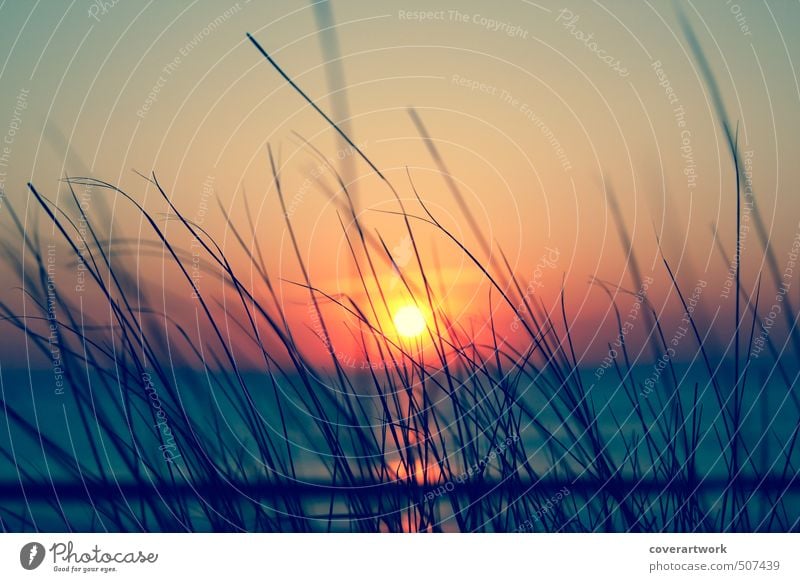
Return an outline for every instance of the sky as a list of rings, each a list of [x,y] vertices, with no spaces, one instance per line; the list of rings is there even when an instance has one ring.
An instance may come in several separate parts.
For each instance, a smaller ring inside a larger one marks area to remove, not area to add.
[[[92,176],[119,186],[156,213],[166,211],[156,189],[140,176],[155,174],[175,206],[210,233],[259,286],[225,219],[246,224],[245,199],[253,210],[255,234],[287,308],[309,328],[307,301],[295,285],[302,275],[271,176],[267,146],[273,149],[299,250],[316,285],[333,293],[357,293],[333,174],[306,143],[313,144],[345,176],[363,222],[408,261],[409,245],[394,194],[375,172],[276,71],[245,37],[249,32],[315,103],[342,124],[355,144],[391,182],[411,213],[422,214],[414,190],[438,219],[482,261],[489,261],[480,239],[488,241],[495,261],[501,248],[515,272],[548,305],[555,305],[563,285],[569,290],[570,310],[591,340],[610,313],[607,298],[589,283],[593,276],[630,289],[635,285],[613,217],[614,197],[645,276],[654,276],[653,297],[667,296],[669,286],[659,259],[658,240],[687,289],[707,281],[709,305],[725,302],[724,284],[729,265],[719,254],[720,243],[730,257],[735,245],[735,173],[710,91],[680,23],[681,14],[693,31],[719,84],[722,103],[738,133],[738,148],[781,270],[798,230],[800,171],[795,160],[800,144],[800,89],[794,64],[800,61],[800,3],[784,1],[654,2],[363,2],[336,0],[318,7],[308,2],[151,2],[76,0],[0,3],[0,140],[1,221],[8,224],[7,204],[21,211],[29,228],[37,222],[25,184],[30,181],[54,203],[69,205],[64,176]],[[490,299],[473,264],[437,231],[420,222],[414,226],[424,260],[435,263],[444,292],[458,317],[479,319]],[[94,212],[109,211],[108,236],[139,241],[154,238],[138,212],[119,197],[95,191],[87,203]],[[141,278],[168,290],[175,280],[139,243],[135,253]],[[765,257],[753,228],[743,239],[745,281],[753,289]],[[460,190],[477,229],[452,194],[452,183]],[[396,287],[391,267],[384,266],[380,276]],[[416,113],[431,141],[424,140],[410,110]],[[431,157],[429,144],[434,143],[444,166]],[[180,231],[165,219],[167,231]]]

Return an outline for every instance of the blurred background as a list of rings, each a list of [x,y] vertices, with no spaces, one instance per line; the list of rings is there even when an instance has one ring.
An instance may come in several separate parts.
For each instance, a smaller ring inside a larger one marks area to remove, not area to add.
[[[521,280],[536,280],[536,292],[551,305],[565,276],[580,333],[591,339],[608,313],[608,300],[587,283],[592,276],[634,288],[609,197],[614,194],[644,277],[658,270],[657,236],[686,286],[706,279],[716,299],[731,266],[720,257],[713,230],[718,229],[729,257],[735,250],[735,173],[709,88],[681,28],[680,15],[690,24],[718,81],[721,100],[750,163],[753,190],[770,240],[781,256],[798,232],[798,167],[792,161],[800,139],[800,93],[793,63],[800,58],[800,41],[792,24],[800,17],[800,6],[789,2],[649,3],[459,3],[458,7],[427,2],[205,2],[74,2],[4,3],[0,107],[4,145],[1,170],[3,198],[25,212],[28,180],[56,204],[65,201],[64,176],[91,176],[119,186],[148,207],[156,190],[136,173],[155,174],[176,207],[215,236],[235,256],[237,252],[221,208],[237,223],[244,221],[246,196],[271,270],[289,281],[299,277],[269,168],[267,143],[273,148],[283,180],[287,208],[314,281],[329,291],[350,291],[349,252],[337,217],[336,180],[304,140],[328,157],[350,185],[363,221],[381,233],[389,248],[404,248],[403,224],[379,211],[396,210],[393,194],[366,164],[265,60],[244,35],[249,31],[310,97],[336,120],[395,186],[401,198],[414,205],[412,183],[437,217],[482,259],[501,249]],[[436,251],[454,308],[466,319],[486,310],[487,295],[459,254],[424,231],[418,235],[428,258]],[[88,209],[106,205],[118,237],[143,237],[142,216],[107,193],[86,195]],[[754,286],[764,255],[752,228],[741,245],[750,252],[743,266],[748,289]],[[654,303],[669,284],[660,275],[650,297]],[[409,109],[413,107],[431,140],[423,140]],[[141,273],[160,286],[158,265]],[[293,290],[280,286],[290,310]],[[451,184],[458,186],[465,204],[456,202]],[[441,155],[442,165],[430,155],[431,142]],[[148,261],[143,250],[129,258]]]
[[[800,4],[785,2],[458,2],[320,2],[67,0],[0,3],[0,316],[0,400],[7,429],[0,445],[0,530],[518,531],[797,530],[799,286],[795,279],[800,246],[800,87],[798,77]]]
[[[798,166],[792,162],[800,137],[799,92],[795,68],[800,40],[790,24],[798,19],[800,7],[792,3],[577,3],[570,5],[521,1],[489,6],[483,3],[373,2],[239,2],[142,3],[110,2],[4,3],[0,107],[4,119],[3,197],[24,209],[30,180],[56,204],[65,197],[61,177],[90,175],[120,186],[147,205],[155,190],[134,172],[156,175],[176,206],[232,248],[218,202],[236,223],[243,220],[246,195],[270,266],[288,280],[298,276],[269,170],[266,145],[272,144],[282,173],[287,206],[314,279],[325,289],[347,288],[349,254],[329,194],[335,180],[303,143],[307,139],[346,173],[365,221],[381,231],[390,247],[403,244],[402,228],[375,210],[393,209],[393,195],[358,155],[354,155],[315,111],[271,68],[244,35],[249,31],[319,106],[343,123],[353,140],[394,183],[401,197],[413,199],[410,179],[438,217],[483,258],[485,254],[452,195],[445,172],[456,182],[479,228],[496,253],[500,247],[522,279],[531,278],[547,248],[558,250],[557,266],[541,270],[541,296],[555,298],[565,273],[574,308],[601,319],[609,304],[586,283],[591,275],[632,287],[608,201],[613,191],[646,275],[657,262],[656,236],[688,285],[700,278],[717,282],[707,300],[716,301],[729,267],[716,251],[713,229],[718,227],[730,257],[735,246],[735,175],[710,93],[679,25],[679,12],[691,25],[719,82],[722,102],[738,129],[740,150],[751,155],[752,184],[770,239],[778,250],[788,249],[798,229]],[[444,244],[439,252],[452,297],[466,318],[487,301],[470,283],[469,271]],[[129,206],[99,193],[118,222],[116,235],[136,238],[143,230],[142,218]],[[752,287],[762,258],[752,229],[743,244],[749,251],[744,275]],[[445,163],[444,169],[434,161],[407,108],[414,107]]]

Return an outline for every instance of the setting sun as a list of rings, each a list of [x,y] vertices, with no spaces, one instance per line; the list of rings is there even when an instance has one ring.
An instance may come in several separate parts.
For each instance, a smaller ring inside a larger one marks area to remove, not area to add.
[[[398,333],[402,336],[408,338],[416,337],[423,333],[427,326],[425,318],[421,310],[417,307],[413,305],[407,305],[397,310],[394,315],[393,320]]]

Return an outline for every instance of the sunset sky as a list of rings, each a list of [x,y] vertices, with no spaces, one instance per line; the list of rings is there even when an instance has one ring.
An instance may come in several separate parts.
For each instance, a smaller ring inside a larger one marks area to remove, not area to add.
[[[308,140],[346,175],[362,221],[414,275],[412,252],[394,195],[372,170],[279,75],[244,36],[249,31],[293,79],[325,111],[338,118],[356,144],[392,183],[410,214],[421,215],[409,178],[431,212],[484,263],[488,258],[408,111],[416,110],[499,265],[501,247],[523,285],[530,283],[547,306],[555,305],[565,276],[571,314],[582,321],[588,339],[609,310],[607,298],[588,283],[591,276],[634,288],[609,203],[609,191],[617,198],[643,273],[655,277],[654,302],[669,287],[657,254],[657,236],[686,286],[708,280],[715,306],[728,268],[715,247],[711,225],[719,227],[727,254],[734,253],[735,177],[711,96],[681,27],[678,12],[690,23],[719,82],[724,107],[739,132],[739,146],[781,267],[799,227],[800,89],[791,64],[800,61],[800,4],[786,2],[572,3],[530,2],[441,4],[428,2],[332,1],[333,29],[310,3],[172,2],[3,3],[0,18],[18,34],[0,37],[4,61],[0,67],[0,132],[5,133],[0,178],[5,197],[22,213],[30,201],[25,185],[30,179],[51,201],[67,203],[62,176],[92,176],[120,186],[156,213],[166,211],[155,190],[134,172],[155,173],[177,208],[213,235],[262,292],[219,208],[220,203],[235,224],[247,224],[244,197],[253,209],[257,238],[289,313],[308,328],[307,293],[288,283],[301,278],[270,171],[267,143],[274,149],[288,211],[315,286],[332,293],[360,294],[331,192],[342,203],[333,174],[301,140]],[[413,225],[420,252],[459,322],[485,324],[490,292],[474,266],[436,229],[416,220]],[[154,239],[131,204],[103,193],[115,217],[113,237]],[[753,229],[744,242],[746,285],[751,289],[764,252]],[[140,276],[169,290],[173,280],[148,257]],[[406,300],[390,265],[384,263],[380,275],[402,305]],[[330,40],[339,46],[341,60],[331,61]]]

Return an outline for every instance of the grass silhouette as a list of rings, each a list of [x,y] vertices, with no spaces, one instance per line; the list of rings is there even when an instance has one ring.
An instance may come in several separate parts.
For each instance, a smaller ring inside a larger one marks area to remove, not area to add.
[[[760,289],[781,284],[780,271],[760,214],[753,214],[770,268],[751,297],[742,285],[740,272],[741,168],[736,133],[725,113],[714,78],[689,25],[683,27],[712,94],[736,178],[735,324],[730,336],[734,358],[718,354],[663,251],[663,269],[691,330],[694,358],[687,366],[671,357],[666,320],[638,290],[644,284],[633,247],[613,195],[609,202],[636,289],[622,289],[597,279],[594,285],[608,296],[617,324],[618,342],[604,384],[598,384],[577,358],[565,287],[555,312],[530,295],[501,252],[486,263],[444,226],[407,179],[417,201],[413,209],[401,200],[395,186],[248,33],[249,40],[284,80],[343,138],[395,196],[397,208],[387,213],[401,224],[410,242],[410,261],[401,267],[382,237],[362,224],[347,187],[323,153],[307,146],[338,178],[341,229],[362,294],[351,296],[319,288],[303,260],[272,149],[267,154],[301,280],[320,338],[330,340],[331,308],[352,319],[363,364],[355,368],[334,349],[325,350],[325,363],[298,338],[297,325],[283,309],[248,208],[246,230],[221,211],[248,265],[234,264],[218,241],[177,207],[155,176],[143,177],[160,195],[167,221],[115,185],[89,177],[65,179],[71,199],[58,207],[31,183],[28,192],[70,263],[86,270],[86,296],[111,319],[104,324],[72,294],[49,278],[49,250],[38,231],[7,205],[15,236],[3,242],[4,260],[18,276],[22,308],[10,301],[0,303],[4,322],[57,366],[63,379],[58,410],[50,417],[32,392],[31,402],[12,396],[6,384],[0,394],[9,435],[0,450],[17,482],[0,485],[0,524],[10,531],[797,531],[797,434],[798,411],[797,378],[780,355],[786,347],[800,353],[795,326],[798,313],[786,301],[787,340],[765,334],[771,360],[754,365],[754,338],[765,329],[759,309]],[[522,351],[503,341],[491,316],[489,342],[480,342],[451,317],[416,241],[423,228],[457,251],[491,288],[491,298],[514,316],[527,347]],[[109,239],[80,205],[79,193],[118,196],[140,217],[152,236],[150,242]],[[429,317],[425,349],[400,339],[385,325],[392,306],[380,266],[391,265],[403,290]],[[124,253],[143,249],[168,262],[170,286],[159,294],[196,298],[197,320],[184,320],[158,303]],[[642,302],[645,341],[629,346],[621,309],[632,300]],[[658,389],[644,398],[640,359],[665,362]],[[447,184],[485,252],[489,246],[452,181]],[[419,114],[410,115],[439,169],[445,166]],[[219,293],[203,292],[192,275],[194,264],[219,282]],[[50,369],[28,380],[52,384]],[[770,402],[766,387],[777,387],[782,399]],[[717,239],[722,260],[729,262],[722,241]],[[247,278],[255,272],[261,294]],[[189,239],[200,256],[184,250]]]

